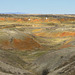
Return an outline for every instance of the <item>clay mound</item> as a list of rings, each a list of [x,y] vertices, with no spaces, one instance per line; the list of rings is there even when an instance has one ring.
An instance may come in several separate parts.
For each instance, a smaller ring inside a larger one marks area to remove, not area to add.
[[[10,49],[23,50],[30,50],[34,49],[41,48],[40,44],[35,41],[30,35],[26,34],[25,34],[22,32],[17,30],[13,30],[3,29],[5,30],[1,30],[0,33],[0,49],[7,49],[5,50]]]
[[[67,37],[71,36],[74,37],[75,36],[75,32],[71,32],[67,31],[69,32],[64,32],[60,33],[59,31],[58,33],[52,32],[54,33],[50,32],[52,33],[48,32],[47,34],[47,32],[35,33],[34,34],[34,35],[42,37]]]
[[[74,75],[75,73],[75,48],[74,47],[72,48],[68,48],[56,51],[52,52],[50,52],[42,56],[35,61],[34,62],[32,66],[33,71],[37,73],[37,75]]]

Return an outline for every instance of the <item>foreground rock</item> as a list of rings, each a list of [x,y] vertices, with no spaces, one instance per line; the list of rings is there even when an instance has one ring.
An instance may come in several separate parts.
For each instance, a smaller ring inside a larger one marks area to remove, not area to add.
[[[52,52],[50,52],[42,56],[36,60],[32,66],[32,70],[38,75],[75,75],[75,48],[74,47],[72,48],[67,48],[60,50]]]
[[[34,74],[26,70],[25,68],[28,63],[27,63],[20,58],[15,54],[13,54],[13,53],[6,50],[7,51],[3,50],[0,50],[0,75],[34,75]]]
[[[19,68],[23,69],[23,67],[24,69],[26,64],[27,66],[27,62],[24,61],[19,57],[15,54],[6,50],[7,51],[3,50],[0,50],[0,61],[13,66]]]
[[[34,75],[32,73],[26,70],[14,67],[10,65],[0,61],[0,71],[5,72],[3,73],[8,73],[9,75],[13,74],[14,75]]]

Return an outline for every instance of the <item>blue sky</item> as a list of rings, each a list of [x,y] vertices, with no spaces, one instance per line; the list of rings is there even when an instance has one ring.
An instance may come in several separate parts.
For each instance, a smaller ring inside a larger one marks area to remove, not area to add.
[[[75,0],[0,0],[0,13],[11,12],[21,12],[29,14],[75,14]]]

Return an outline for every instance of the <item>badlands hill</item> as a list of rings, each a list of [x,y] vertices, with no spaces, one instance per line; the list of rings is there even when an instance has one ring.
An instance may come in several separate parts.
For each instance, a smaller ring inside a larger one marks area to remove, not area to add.
[[[35,61],[32,66],[33,71],[37,73],[37,75],[74,75],[75,73],[75,48],[66,48],[68,49],[63,49],[51,52],[47,53],[36,60]]]
[[[16,30],[2,29],[4,30],[0,30],[0,49],[6,50],[10,50],[8,49],[13,50],[13,49],[16,50],[28,50],[41,48],[40,44],[34,40],[31,36],[20,31]]]
[[[0,14],[0,75],[74,75],[75,73],[75,15],[57,15],[49,14],[41,15],[37,14],[31,15],[21,14]]]

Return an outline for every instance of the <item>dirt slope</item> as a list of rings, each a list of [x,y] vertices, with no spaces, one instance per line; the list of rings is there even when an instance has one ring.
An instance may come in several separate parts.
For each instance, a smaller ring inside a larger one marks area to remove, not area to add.
[[[74,75],[75,73],[75,48],[66,48],[64,49],[59,50],[52,52],[50,52],[42,56],[35,61],[32,67],[33,71],[37,73],[37,75],[72,75],[70,74]]]
[[[18,55],[12,53],[8,51],[2,50],[0,50],[0,75],[32,75],[34,74],[30,72],[26,70],[25,69],[25,65],[26,67],[27,63],[17,56]]]
[[[40,44],[33,39],[30,35],[26,34],[25,34],[22,32],[17,30],[13,30],[5,29],[4,30],[0,30],[0,49],[5,49],[6,50],[10,49],[21,50],[29,50],[41,48]]]

